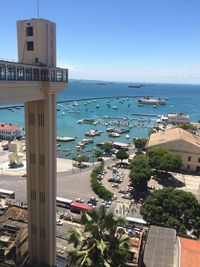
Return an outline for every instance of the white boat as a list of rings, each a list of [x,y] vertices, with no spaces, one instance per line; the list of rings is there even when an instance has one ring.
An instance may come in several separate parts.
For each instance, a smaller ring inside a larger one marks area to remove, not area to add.
[[[112,106],[113,109],[119,109],[115,106]]]
[[[131,137],[128,135],[126,135],[126,139],[129,139]]]
[[[78,106],[78,103],[75,101],[73,101],[73,106]]]
[[[66,142],[73,141],[76,139],[73,137],[61,136],[57,136],[57,141]]]
[[[115,132],[110,133],[108,136],[111,137],[120,137],[120,134]]]
[[[98,105],[97,103],[96,108],[99,108],[99,104]]]
[[[164,105],[166,104],[166,100],[164,99],[160,99],[162,98],[155,99],[147,97],[142,98],[138,99],[138,102],[141,104],[157,105]]]

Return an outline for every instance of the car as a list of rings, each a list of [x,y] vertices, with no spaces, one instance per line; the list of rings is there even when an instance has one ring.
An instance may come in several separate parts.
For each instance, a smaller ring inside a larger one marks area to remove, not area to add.
[[[114,196],[111,198],[112,201],[117,200],[117,196],[116,195],[112,195]]]
[[[118,188],[119,187],[118,184],[113,184],[110,186]]]
[[[80,203],[84,203],[84,199],[80,198],[76,198],[75,201],[76,202]]]
[[[123,193],[122,198],[127,199],[132,199],[131,195],[129,194],[124,194]]]
[[[63,221],[59,219],[57,220],[56,221],[56,225],[61,226],[63,225]]]

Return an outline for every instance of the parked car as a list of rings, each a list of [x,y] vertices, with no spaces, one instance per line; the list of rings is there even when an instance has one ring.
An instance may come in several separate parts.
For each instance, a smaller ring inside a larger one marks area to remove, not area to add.
[[[123,193],[122,198],[127,199],[132,199],[132,196],[129,194],[124,194]]]
[[[112,184],[111,186],[115,188],[118,188],[119,187],[118,184]]]
[[[61,226],[63,225],[63,221],[59,219],[59,220],[56,221],[56,225]]]
[[[117,196],[116,195],[112,195],[114,196],[111,198],[112,201],[117,200]]]
[[[76,202],[80,203],[84,203],[84,199],[80,198],[76,198],[75,201]]]

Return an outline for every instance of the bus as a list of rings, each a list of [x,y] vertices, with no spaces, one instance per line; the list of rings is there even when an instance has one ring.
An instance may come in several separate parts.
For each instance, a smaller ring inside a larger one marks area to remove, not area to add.
[[[148,225],[148,223],[144,220],[140,218],[130,217],[126,216],[128,217],[125,217],[125,219],[129,226],[142,227],[144,227]]]
[[[69,209],[71,205],[71,204],[73,201],[72,200],[60,197],[56,197],[56,204],[57,206]]]
[[[70,209],[73,213],[74,212],[80,213],[84,211],[90,211],[94,208],[86,204],[75,202],[73,202],[72,204],[71,202]]]
[[[13,191],[8,190],[4,189],[0,189],[0,198],[6,198],[15,199],[15,192]]]

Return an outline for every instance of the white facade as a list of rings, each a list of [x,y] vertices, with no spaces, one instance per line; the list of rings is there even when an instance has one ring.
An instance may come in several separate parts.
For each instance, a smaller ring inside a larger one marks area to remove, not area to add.
[[[168,123],[174,124],[181,123],[188,123],[189,121],[189,115],[184,114],[180,113],[172,113],[168,114]]]

